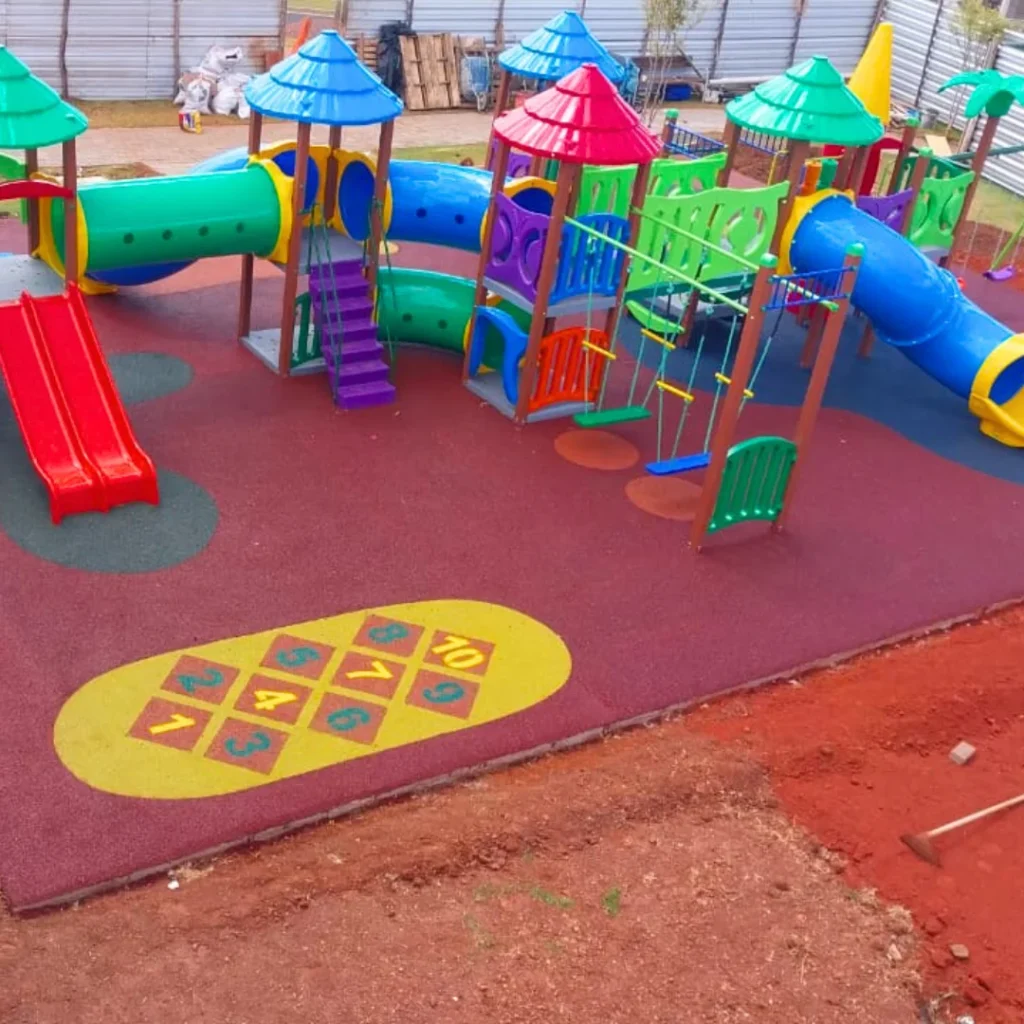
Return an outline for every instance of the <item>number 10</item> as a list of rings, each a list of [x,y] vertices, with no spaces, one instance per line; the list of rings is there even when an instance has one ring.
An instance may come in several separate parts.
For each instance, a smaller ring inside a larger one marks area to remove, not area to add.
[[[450,668],[466,670],[478,666],[485,660],[485,655],[478,649],[470,646],[471,642],[469,639],[452,635],[445,635],[445,642],[431,648],[432,653],[440,656],[444,664]]]

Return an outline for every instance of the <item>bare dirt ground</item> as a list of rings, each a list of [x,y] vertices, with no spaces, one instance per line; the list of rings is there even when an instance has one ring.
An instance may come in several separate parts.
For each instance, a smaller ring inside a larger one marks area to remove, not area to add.
[[[937,636],[915,641],[783,684],[704,705],[682,718],[320,827],[283,841],[179,871],[176,876],[34,918],[0,917],[0,1020],[5,1024],[148,1024],[222,1024],[437,1022],[662,1021],[677,1024],[903,1024],[947,1024],[968,1013],[977,1024],[1018,1024],[1024,1017],[1023,890],[1019,883],[1024,810],[939,840],[941,868],[918,861],[899,841],[900,833],[928,828],[1024,790],[1024,609],[1016,608]],[[979,749],[968,767],[953,766],[947,752],[963,738]]]
[[[917,1022],[916,942],[908,915],[846,886],[829,854],[786,821],[754,759],[694,735],[682,721],[625,736],[309,831],[297,837],[180,873],[173,890],[165,880],[31,919],[0,918],[0,1020],[7,1024],[169,1024],[252,1024],[346,1022],[625,1022],[819,1024]]]

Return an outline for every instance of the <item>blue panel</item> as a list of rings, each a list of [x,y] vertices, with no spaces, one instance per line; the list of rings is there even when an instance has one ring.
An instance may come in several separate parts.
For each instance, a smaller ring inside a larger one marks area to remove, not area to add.
[[[369,235],[371,206],[373,198],[375,182],[374,173],[367,164],[355,160],[346,165],[338,183],[338,194],[337,203],[340,216],[350,237],[361,242]]]
[[[307,176],[305,186],[303,209],[308,211],[316,201],[319,188],[319,169],[315,161],[310,157],[307,164]],[[296,159],[296,149],[290,149],[282,152],[272,158],[274,164],[289,178],[293,178],[295,173]]]
[[[792,264],[798,272],[815,272],[840,265],[850,244],[863,243],[865,251],[852,302],[870,318],[880,338],[897,347],[920,368],[961,397],[969,397],[972,383],[985,358],[1014,332],[975,305],[963,295],[953,275],[939,267],[898,233],[857,208],[844,196],[833,196],[818,203],[802,220],[796,232],[790,254]],[[1012,381],[998,383],[1009,393]]]
[[[163,279],[177,273],[191,265],[193,261],[182,261],[113,269],[105,271],[90,272],[87,276],[91,279],[108,285],[129,287],[147,284]]]

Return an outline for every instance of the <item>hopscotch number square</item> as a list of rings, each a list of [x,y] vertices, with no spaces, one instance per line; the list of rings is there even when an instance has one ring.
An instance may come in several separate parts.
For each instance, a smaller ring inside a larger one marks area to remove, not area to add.
[[[281,634],[275,638],[262,662],[262,666],[313,680],[320,679],[336,649],[332,646],[318,643],[286,634]]]
[[[204,659],[186,655],[180,658],[171,672],[164,681],[161,688],[171,693],[188,696],[216,705],[221,704],[232,684],[239,674],[239,669]]]
[[[387,699],[391,699],[395,693],[406,667],[403,663],[393,661],[354,651],[347,651],[332,681],[333,686],[359,691]]]
[[[151,698],[127,734],[131,737],[190,752],[199,741],[212,716],[209,711],[157,698]]]
[[[310,728],[330,735],[362,744],[370,745],[374,742],[387,710],[379,705],[333,693],[326,693],[323,698],[310,724]]]
[[[418,672],[406,699],[407,704],[435,712],[463,719],[467,719],[471,713],[480,685],[473,681],[461,679],[456,680],[436,672],[424,669]]]
[[[390,655],[400,657],[410,657],[415,651],[420,638],[424,631],[422,626],[371,614],[367,616],[353,643],[356,646],[377,650]]]
[[[276,678],[254,674],[234,705],[236,710],[290,724],[296,723],[312,692],[307,686]]]
[[[262,725],[254,725],[237,719],[227,718],[206,752],[205,757],[262,774],[269,774],[273,769],[289,737],[287,733]]]
[[[424,664],[442,666],[446,669],[469,673],[481,676],[486,675],[494,650],[493,643],[442,631],[435,631],[423,659]]]

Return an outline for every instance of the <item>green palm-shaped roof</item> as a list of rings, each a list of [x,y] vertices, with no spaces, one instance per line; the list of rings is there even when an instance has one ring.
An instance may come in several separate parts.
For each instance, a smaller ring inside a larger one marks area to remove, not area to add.
[[[80,135],[88,126],[87,118],[78,110],[64,101],[54,89],[32,74],[28,67],[4,47],[0,45],[0,149],[33,149],[64,142]]]
[[[814,56],[777,77],[756,87],[753,91],[731,101],[726,107],[727,118],[743,128],[773,136],[808,142],[849,146],[871,145],[885,134],[882,122],[868,111],[860,99],[848,88],[839,72],[825,56]]]
[[[980,71],[967,71],[955,75],[940,87],[939,92],[958,86],[966,85],[974,87],[963,114],[968,118],[972,118],[984,113],[990,117],[1003,117],[1008,113],[1015,102],[1024,104],[1024,76],[1018,75],[1006,76],[994,69]]]

